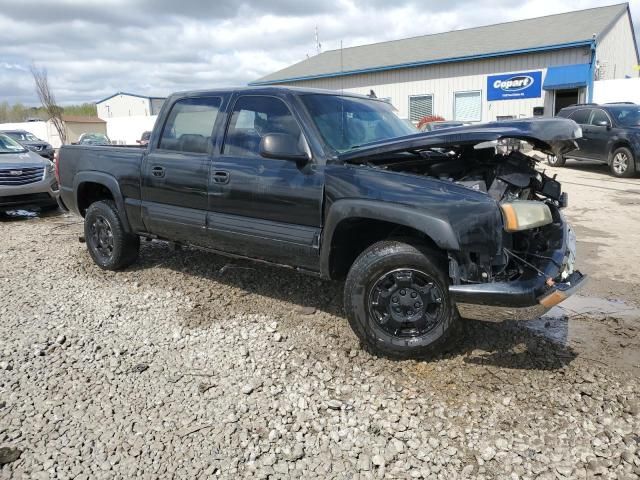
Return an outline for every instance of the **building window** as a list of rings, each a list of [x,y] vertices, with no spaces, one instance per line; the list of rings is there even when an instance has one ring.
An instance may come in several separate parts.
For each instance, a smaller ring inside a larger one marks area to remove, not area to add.
[[[481,91],[469,91],[467,92],[456,92],[454,95],[454,119],[458,121],[469,122],[479,122],[482,118],[482,108]]]
[[[409,96],[409,120],[415,123],[419,122],[423,117],[433,115],[433,95],[420,95],[416,96]]]

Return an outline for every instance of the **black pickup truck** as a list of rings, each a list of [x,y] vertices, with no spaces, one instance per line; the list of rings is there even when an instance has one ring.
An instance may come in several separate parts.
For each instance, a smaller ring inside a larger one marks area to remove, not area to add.
[[[558,181],[537,170],[535,158],[503,147],[516,138],[547,154],[562,154],[574,149],[582,131],[572,120],[555,118],[492,123],[421,133],[397,117],[390,103],[361,96],[327,91],[273,87],[176,93],[165,102],[147,147],[64,146],[59,155],[58,173],[61,186],[60,205],[84,217],[87,248],[98,267],[114,270],[125,268],[138,258],[140,236],[190,245],[224,254],[286,266],[327,279],[344,280],[344,305],[350,324],[364,346],[375,352],[394,357],[420,357],[436,351],[450,335],[459,317],[493,320],[534,318],[569,296],[584,283],[585,276],[575,269],[575,237],[560,212],[568,200]]]

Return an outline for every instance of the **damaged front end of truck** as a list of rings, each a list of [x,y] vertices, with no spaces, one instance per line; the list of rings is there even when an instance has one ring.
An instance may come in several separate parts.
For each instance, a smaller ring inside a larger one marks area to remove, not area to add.
[[[462,317],[494,321],[536,318],[572,294],[583,285],[587,277],[575,269],[576,238],[561,211],[568,205],[568,197],[555,177],[547,175],[538,163],[544,154],[563,154],[576,148],[575,140],[581,136],[581,130],[573,121],[553,118],[497,122],[413,135],[368,145],[342,155],[341,160],[391,172],[399,172],[438,180],[431,185],[445,192],[451,192],[455,185],[461,195],[450,202],[450,210],[440,217],[454,227],[460,248],[448,252],[450,285],[449,292]],[[474,199],[486,206],[483,211],[474,207]],[[464,195],[464,190],[473,190],[477,195]],[[488,201],[495,203],[490,209],[486,207]]]

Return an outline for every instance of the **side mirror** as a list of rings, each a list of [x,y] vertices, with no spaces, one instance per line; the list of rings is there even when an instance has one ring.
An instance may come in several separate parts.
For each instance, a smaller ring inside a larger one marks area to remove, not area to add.
[[[605,120],[600,120],[602,121],[598,121],[594,124],[597,126],[610,128],[610,126],[609,122]]]
[[[264,136],[261,140],[259,148],[260,155],[266,158],[289,160],[300,162],[308,162],[310,159],[308,153],[301,148],[298,139],[291,135],[280,133],[271,133]]]

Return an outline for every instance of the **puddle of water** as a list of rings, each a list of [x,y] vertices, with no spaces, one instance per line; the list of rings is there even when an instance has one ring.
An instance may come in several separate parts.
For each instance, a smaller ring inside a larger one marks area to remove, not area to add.
[[[613,318],[635,322],[640,321],[640,308],[634,306],[619,300],[610,300],[594,297],[575,295],[553,308],[545,315],[537,319],[529,321],[523,324],[526,328],[552,341],[566,345],[572,339],[588,336],[589,326],[572,326],[573,331],[569,332],[569,320],[582,317],[597,320],[603,320],[607,318]]]

